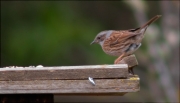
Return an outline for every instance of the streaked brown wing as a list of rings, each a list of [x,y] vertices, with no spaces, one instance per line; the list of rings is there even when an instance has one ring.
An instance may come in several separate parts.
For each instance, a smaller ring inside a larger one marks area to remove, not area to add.
[[[131,32],[127,31],[113,31],[113,33],[109,36],[111,37],[107,38],[107,41],[106,39],[104,43],[107,44],[109,44],[111,47],[116,46],[120,46],[125,43],[126,43],[125,40],[136,35],[138,35],[138,33]]]
[[[126,31],[113,31],[111,35],[110,34],[109,38],[105,38],[107,39],[105,40],[102,47],[105,52],[110,55],[119,56],[130,47],[130,46],[134,41],[135,40],[131,39],[131,37],[134,38],[132,37],[138,34],[136,32],[136,34],[132,32]]]

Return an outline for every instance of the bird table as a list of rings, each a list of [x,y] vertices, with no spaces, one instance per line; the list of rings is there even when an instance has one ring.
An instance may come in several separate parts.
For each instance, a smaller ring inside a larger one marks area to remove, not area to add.
[[[107,64],[101,65],[97,65],[75,66],[67,66],[51,67],[35,66],[37,67],[32,66],[26,67],[13,67],[15,66],[10,67],[0,68],[0,96],[1,98],[5,97],[9,95],[20,94],[24,94],[20,96],[23,96],[30,95],[34,94],[49,95],[50,99],[48,100],[52,101],[52,95],[117,95],[122,96],[127,93],[132,92],[136,92],[140,90],[139,81],[140,80],[138,76],[139,75],[133,75],[128,72],[130,68],[131,70],[134,66],[138,65],[135,55],[131,55],[129,56],[124,58],[118,63],[120,64],[108,65]],[[2,102],[3,100],[4,99],[0,99]],[[47,96],[46,98],[43,99],[47,99]]]

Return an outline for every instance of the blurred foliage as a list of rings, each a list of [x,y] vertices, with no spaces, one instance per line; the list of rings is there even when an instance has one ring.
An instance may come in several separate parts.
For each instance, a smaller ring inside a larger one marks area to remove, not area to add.
[[[40,64],[44,66],[79,65],[111,64],[117,58],[105,54],[99,45],[90,45],[95,36],[102,30],[120,30],[134,28],[138,27],[157,14],[164,15],[147,29],[145,37],[140,48],[136,53],[137,59],[138,57],[139,66],[134,69],[135,73],[139,75],[141,79],[141,88],[140,92],[127,94],[122,97],[82,97],[56,97],[57,101],[69,101],[73,100],[76,101],[88,101],[123,102],[121,101],[132,102],[137,101],[142,102],[146,102],[150,101],[155,102],[177,102],[179,98],[179,76],[179,34],[179,1],[147,1],[134,0],[130,1],[57,1],[1,1],[1,67],[8,66],[28,66],[33,65],[35,66]]]

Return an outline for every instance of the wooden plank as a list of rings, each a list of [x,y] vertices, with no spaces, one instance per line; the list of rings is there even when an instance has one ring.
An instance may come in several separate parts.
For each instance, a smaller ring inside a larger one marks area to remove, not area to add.
[[[134,73],[133,68],[138,65],[137,59],[136,58],[134,54],[123,58],[122,60],[117,63],[120,64],[128,64],[128,71],[129,73],[134,75]]]
[[[127,64],[129,69],[130,68],[131,68],[138,65],[137,59],[136,58],[134,54],[123,58],[122,60],[117,63],[120,64]]]
[[[127,79],[94,79],[96,85],[92,85],[87,78],[87,80],[43,80],[25,81],[0,81],[0,94],[9,94],[28,93],[44,93],[63,94],[76,94],[74,93],[80,94],[84,93],[91,94],[110,94],[114,93],[114,94],[118,93],[135,92],[139,91],[140,87],[139,86],[139,78],[138,76],[134,76]]]
[[[88,77],[97,78],[126,78],[128,75],[128,66],[125,64],[120,64],[116,65],[98,65],[80,66],[69,66],[51,67],[28,67],[4,68],[0,68],[0,81],[13,80],[11,81],[29,80],[67,80],[87,79]]]

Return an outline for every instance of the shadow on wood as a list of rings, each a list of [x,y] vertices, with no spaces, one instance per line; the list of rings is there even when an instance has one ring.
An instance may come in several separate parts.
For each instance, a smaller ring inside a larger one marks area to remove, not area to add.
[[[126,57],[125,57],[120,61],[117,63],[122,64],[127,64],[128,65],[128,69],[129,73],[133,74],[134,76],[134,73],[133,68],[138,65],[137,59],[136,59],[135,55],[131,55]]]
[[[54,102],[53,98],[54,100],[53,94],[2,94],[4,95],[0,94],[0,102],[3,103],[52,103]]]

